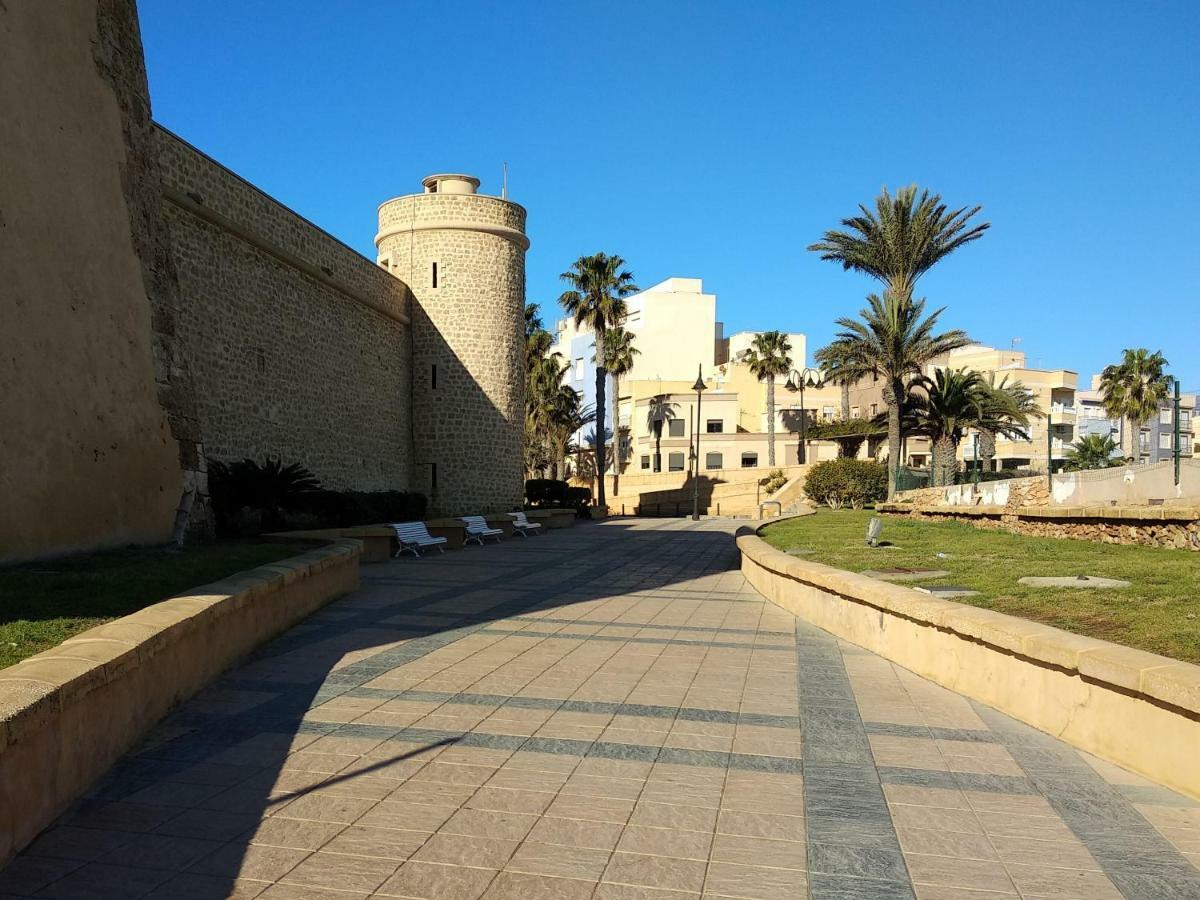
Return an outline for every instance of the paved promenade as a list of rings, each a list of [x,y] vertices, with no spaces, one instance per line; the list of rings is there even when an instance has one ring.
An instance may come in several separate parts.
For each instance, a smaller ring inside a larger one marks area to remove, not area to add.
[[[0,897],[351,900],[365,897],[551,900],[685,900],[689,898],[999,900],[1010,898],[1200,898],[1200,806],[828,636],[760,598],[739,575],[730,522],[619,520],[434,557],[365,567],[362,588],[281,637],[173,716],[78,808],[0,873]]]

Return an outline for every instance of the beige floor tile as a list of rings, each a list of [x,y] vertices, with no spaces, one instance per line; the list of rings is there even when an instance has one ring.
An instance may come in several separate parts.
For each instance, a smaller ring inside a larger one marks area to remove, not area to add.
[[[323,846],[347,826],[337,823],[329,823],[272,817],[262,821],[242,838],[252,843],[287,848],[307,850],[316,850]]]
[[[322,848],[324,852],[356,855],[400,861],[405,860],[420,848],[430,837],[429,832],[403,830],[379,827],[353,825],[346,828]]]
[[[622,833],[622,824],[616,823],[590,821],[547,816],[540,818],[527,837],[527,841],[603,850],[610,850],[615,847]]]
[[[696,831],[710,833],[715,830],[719,810],[711,807],[683,806],[671,804],[641,801],[635,806],[629,821],[629,825],[636,825]]]
[[[799,896],[805,896],[807,889],[806,874],[798,870],[745,865],[714,861],[709,867],[704,883],[705,894],[761,900],[792,900]]]
[[[984,830],[974,812],[969,810],[896,804],[889,807],[895,827],[956,832],[968,834],[983,834]]]
[[[517,841],[438,833],[432,836],[412,858],[418,861],[443,863],[453,865],[492,868],[502,868],[518,845]]]
[[[802,841],[787,841],[739,835],[718,834],[714,838],[711,850],[711,861],[802,870],[807,868],[806,844]]]
[[[402,801],[382,801],[370,809],[357,821],[359,825],[415,831],[434,832],[457,810],[457,806],[449,804],[433,806]]]
[[[478,900],[483,894],[498,873],[495,869],[479,868],[421,862],[410,860],[377,890],[378,894],[391,897],[418,898],[422,900]]]
[[[671,859],[666,857],[614,852],[604,872],[603,881],[673,890],[698,892],[703,884],[706,864],[702,861]]]
[[[504,871],[499,874],[484,895],[484,900],[588,900],[592,895],[596,882],[590,881],[552,877],[512,871]]]
[[[1015,889],[1004,867],[997,862],[910,853],[904,853],[905,861],[908,867],[910,876],[915,884],[928,884],[947,887],[1014,893]]]
[[[1036,897],[1081,898],[1081,900],[1123,900],[1123,895],[1101,871],[1065,868],[1052,868],[1042,865],[1025,865],[1010,863],[1006,867],[1019,892],[1025,896]]]
[[[718,833],[786,840],[804,840],[806,836],[803,817],[764,813],[758,813],[724,809],[720,812],[717,824]]]
[[[707,859],[712,841],[712,835],[706,832],[681,830],[633,825],[629,825],[625,829],[619,841],[616,850],[624,852],[663,856],[682,859]]]
[[[382,885],[399,867],[399,860],[369,856],[349,855],[320,851],[310,856],[282,877],[282,882],[336,890],[348,890],[370,892]]]
[[[958,831],[936,828],[917,828],[900,826],[896,830],[901,846],[904,852],[994,861],[999,859],[990,839],[979,833],[965,833]]]
[[[506,865],[507,870],[532,874],[585,880],[594,882],[598,881],[609,858],[609,851],[582,847],[532,842],[526,842],[518,848]]]

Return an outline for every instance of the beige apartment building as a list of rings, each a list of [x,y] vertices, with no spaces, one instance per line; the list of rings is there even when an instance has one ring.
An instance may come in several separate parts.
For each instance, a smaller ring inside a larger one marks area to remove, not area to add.
[[[1075,439],[1078,411],[1076,404],[1078,373],[1065,369],[1045,369],[1027,366],[1025,352],[1014,349],[1001,349],[975,344],[952,351],[926,368],[925,374],[931,377],[937,369],[972,369],[992,378],[997,386],[1006,378],[1009,384],[1019,382],[1031,391],[1039,407],[1046,415],[1031,422],[1028,440],[997,439],[994,466],[999,469],[1033,468],[1045,470],[1049,458],[1053,468],[1060,468]],[[976,462],[974,431],[968,431],[959,447],[959,459],[969,466]],[[911,460],[912,465],[923,465],[929,460],[917,453]]]

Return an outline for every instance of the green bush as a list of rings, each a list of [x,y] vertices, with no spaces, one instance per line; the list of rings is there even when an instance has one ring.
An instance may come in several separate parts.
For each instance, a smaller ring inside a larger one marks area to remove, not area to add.
[[[569,486],[566,481],[550,479],[530,479],[525,482],[525,493],[527,504],[533,507],[562,506],[567,505],[567,497]]]
[[[590,518],[590,508],[592,501],[592,490],[588,487],[568,487],[565,493],[564,505],[575,509],[580,518]]]
[[[763,487],[766,495],[774,494],[778,490],[787,482],[787,477],[782,469],[773,469],[767,476],[760,480],[759,484]]]
[[[427,510],[427,499],[423,494],[399,491],[374,491],[370,492],[321,490],[308,494],[297,507],[296,512],[310,515],[320,523],[317,527],[346,527],[359,525],[420,520],[424,518]]]
[[[885,465],[872,461],[841,458],[818,463],[810,469],[805,478],[805,492],[810,500],[837,509],[843,506],[860,509],[866,504],[880,501],[887,496],[887,473]]]

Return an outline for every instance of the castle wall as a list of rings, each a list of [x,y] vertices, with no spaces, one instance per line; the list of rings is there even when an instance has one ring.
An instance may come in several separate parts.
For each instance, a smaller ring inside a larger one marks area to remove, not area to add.
[[[134,0],[83,0],[74,3],[0,2],[0,322],[0,562],[126,543],[167,540],[188,467],[196,467],[199,451],[185,375],[173,338],[173,274],[159,216],[156,164],[150,143],[150,111]]]
[[[411,458],[411,337],[408,322],[409,292],[400,281],[169,132],[159,129],[157,138],[164,179],[165,215],[170,227],[181,292],[179,325],[197,389],[197,403],[208,457],[226,460],[272,456],[307,466],[328,488],[368,490],[409,488]]]
[[[525,209],[494,197],[437,193],[413,195],[390,200],[380,208],[379,257],[413,290],[413,347],[414,487],[430,497],[432,507],[442,515],[500,512],[520,507],[523,496],[524,351],[525,253]],[[437,287],[433,283],[433,263],[438,264]]]

